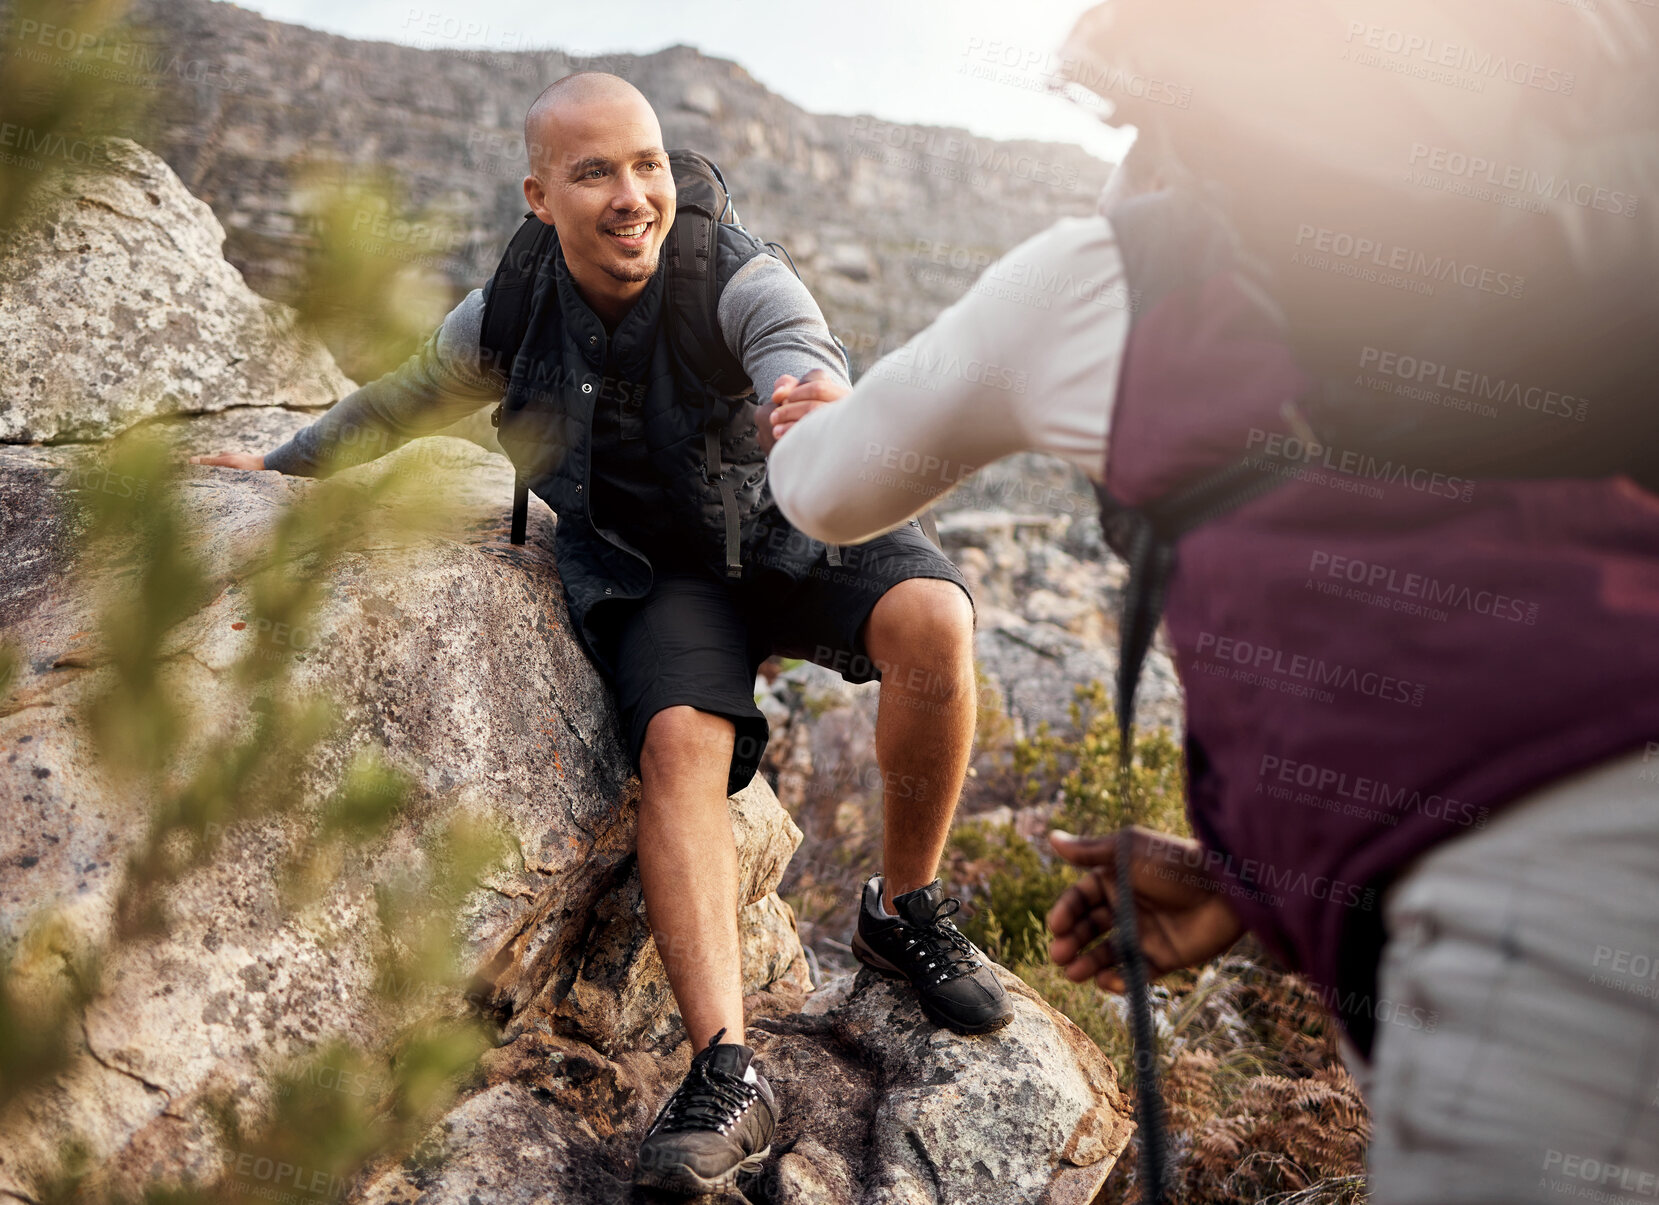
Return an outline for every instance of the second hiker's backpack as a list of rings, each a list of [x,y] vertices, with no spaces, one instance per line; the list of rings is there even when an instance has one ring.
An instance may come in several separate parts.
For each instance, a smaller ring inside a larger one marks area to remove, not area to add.
[[[1327,458],[1458,479],[1626,475],[1649,490],[1659,489],[1659,283],[1659,36],[1623,8],[1444,6],[1432,0],[1279,0],[1202,23],[1203,0],[1110,0],[1085,13],[1064,48],[1065,74],[1143,130],[1126,166],[1147,191],[1109,209],[1137,310],[1124,372],[1179,377],[1196,344],[1217,337],[1216,298],[1260,299],[1243,339],[1288,346],[1306,383],[1270,417],[1238,396],[1208,396],[1205,429],[1161,433],[1181,443],[1167,479],[1140,483],[1141,497],[1103,500],[1108,537],[1132,562],[1119,669],[1119,714],[1130,711],[1135,676],[1155,627],[1175,544],[1184,533]],[[1292,451],[1276,460],[1260,453],[1268,441]]]
[[[1659,39],[1630,5],[1445,5],[1432,0],[1276,0],[1266,5],[1219,7],[1196,0],[1109,0],[1083,16],[1062,54],[1065,75],[1142,131],[1122,181],[1135,196],[1108,209],[1137,309],[1117,393],[1149,383],[1185,408],[1185,424],[1155,404],[1113,414],[1113,442],[1163,451],[1154,473],[1129,463],[1099,492],[1107,541],[1129,562],[1115,691],[1125,798],[1135,689],[1185,534],[1306,471],[1471,484],[1479,478],[1623,477],[1659,490],[1659,430],[1652,398],[1659,371]],[[1164,1137],[1144,973],[1129,910],[1115,940],[1130,988],[1142,1145],[1141,1192],[1150,1205],[1167,1201]],[[1118,891],[1130,891],[1124,858]]]

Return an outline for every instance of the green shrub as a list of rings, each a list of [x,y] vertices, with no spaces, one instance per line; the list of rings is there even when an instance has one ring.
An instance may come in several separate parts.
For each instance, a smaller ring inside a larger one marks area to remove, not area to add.
[[[1053,825],[1081,834],[1105,833],[1132,822],[1186,835],[1181,752],[1164,729],[1137,731],[1131,779],[1132,808],[1120,798],[1117,761],[1119,738],[1106,687],[1097,681],[1077,688],[1070,712],[1079,737],[1066,738],[1041,725],[1033,736],[1013,742],[1011,757],[1023,804],[1058,799]],[[953,833],[951,851],[968,869],[956,879],[972,884],[971,910],[960,927],[978,944],[1004,965],[1047,967],[1048,941],[1046,915],[1058,897],[1080,874],[1039,844],[1026,840],[1010,825],[994,826],[970,820]]]

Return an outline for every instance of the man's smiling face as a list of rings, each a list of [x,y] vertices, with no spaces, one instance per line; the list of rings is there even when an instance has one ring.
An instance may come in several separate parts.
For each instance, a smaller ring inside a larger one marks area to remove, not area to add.
[[[632,293],[655,273],[662,243],[674,219],[676,192],[658,121],[647,100],[629,85],[613,76],[571,78],[527,124],[534,173],[526,182],[526,194],[538,216],[555,226],[568,265],[582,291],[614,297]]]

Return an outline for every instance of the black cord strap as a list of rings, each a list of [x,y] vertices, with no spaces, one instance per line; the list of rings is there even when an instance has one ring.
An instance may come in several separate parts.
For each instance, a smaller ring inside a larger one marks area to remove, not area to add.
[[[1187,532],[1273,489],[1283,479],[1243,460],[1215,472],[1179,494],[1143,509],[1102,507],[1102,522],[1109,540],[1128,561],[1129,576],[1124,593],[1115,699],[1119,745],[1117,782],[1127,817],[1135,818],[1132,774],[1135,690],[1164,609],[1169,582],[1176,566],[1176,541]],[[1112,939],[1128,1000],[1134,1055],[1137,1123],[1141,1138],[1139,1171],[1142,1199],[1147,1205],[1167,1205],[1169,1139],[1151,1013],[1147,964],[1139,940],[1131,871],[1132,857],[1126,829],[1121,835],[1116,862],[1116,901]]]

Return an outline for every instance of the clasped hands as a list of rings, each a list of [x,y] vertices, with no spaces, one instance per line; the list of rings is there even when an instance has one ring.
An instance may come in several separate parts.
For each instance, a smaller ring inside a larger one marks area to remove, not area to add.
[[[757,422],[760,445],[763,451],[769,454],[778,439],[809,413],[822,406],[840,399],[850,392],[850,387],[833,379],[823,369],[813,369],[800,378],[785,374],[777,379],[770,399],[759,408]]]

